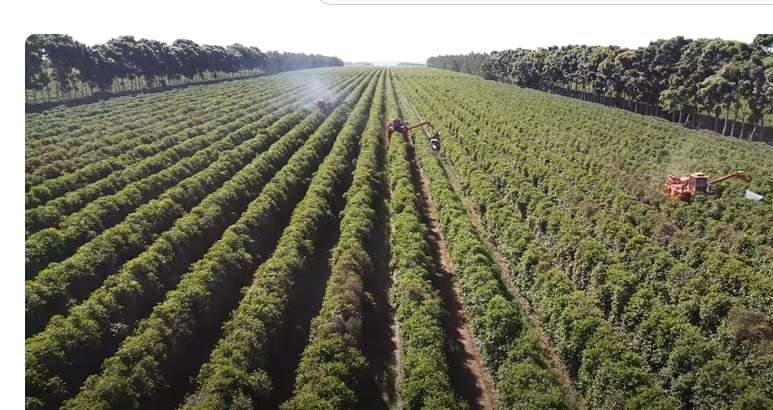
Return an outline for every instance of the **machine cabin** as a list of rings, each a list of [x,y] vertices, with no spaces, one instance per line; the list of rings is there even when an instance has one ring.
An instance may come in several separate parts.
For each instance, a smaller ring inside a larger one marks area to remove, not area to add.
[[[700,191],[701,192],[706,192],[709,190],[709,186],[708,179],[706,175],[702,173],[693,173],[689,175],[689,180],[688,184],[689,188],[689,191],[694,192]]]

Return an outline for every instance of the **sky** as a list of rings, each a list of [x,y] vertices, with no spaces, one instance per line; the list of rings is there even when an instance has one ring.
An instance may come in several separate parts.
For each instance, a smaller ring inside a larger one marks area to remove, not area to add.
[[[425,62],[428,57],[443,54],[460,54],[517,48],[532,48],[571,44],[612,45],[636,48],[656,39],[683,35],[690,38],[715,37],[750,42],[757,33],[771,29],[763,15],[773,15],[773,6],[664,6],[604,5],[600,6],[452,5],[371,5],[377,2],[416,3],[420,0],[305,0],[207,1],[200,7],[194,2],[135,0],[114,11],[102,6],[85,8],[86,0],[55,2],[47,0],[46,10],[56,16],[63,12],[72,17],[57,19],[41,24],[38,18],[25,19],[25,26],[32,31],[65,33],[86,44],[96,44],[121,35],[149,38],[170,43],[179,38],[187,38],[200,43],[226,45],[236,42],[261,49],[335,55],[346,61],[390,61]],[[421,0],[425,2],[460,3],[464,0]],[[487,0],[491,3],[526,2],[522,0]],[[579,0],[556,0],[566,3],[579,3]],[[616,0],[631,3],[637,0]],[[653,0],[638,0],[654,4]],[[369,5],[350,5],[356,2]],[[764,0],[746,0],[759,3]]]

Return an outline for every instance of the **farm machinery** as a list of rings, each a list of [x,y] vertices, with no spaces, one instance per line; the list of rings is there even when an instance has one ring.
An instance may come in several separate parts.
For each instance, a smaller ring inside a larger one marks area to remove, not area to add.
[[[431,123],[427,121],[414,126],[409,126],[408,122],[404,121],[399,118],[395,118],[386,124],[387,138],[388,143],[391,142],[391,137],[393,132],[400,132],[407,141],[408,137],[408,132],[413,129],[424,125],[428,125],[430,129],[434,129]],[[432,148],[437,151],[440,147],[439,138],[439,132],[435,132],[429,139]]]
[[[317,101],[316,109],[320,110],[324,115],[330,115],[334,109],[338,107],[339,106],[346,105],[346,103],[345,102],[337,105],[335,105],[322,99],[321,99]],[[351,113],[347,113],[347,117],[349,114]]]
[[[681,177],[673,175],[668,175],[664,188],[665,193],[680,200],[688,202],[696,192],[703,192],[710,195],[714,195],[713,185],[734,178],[738,178],[748,183],[749,179],[744,172],[740,170],[724,176],[710,182],[706,175],[699,172],[691,173]]]
[[[433,150],[438,151],[440,148],[439,135],[439,131],[436,131],[429,139],[430,144]]]

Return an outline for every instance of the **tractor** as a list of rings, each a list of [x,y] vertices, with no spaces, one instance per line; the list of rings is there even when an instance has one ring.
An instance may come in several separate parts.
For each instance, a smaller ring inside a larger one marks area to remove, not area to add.
[[[339,106],[346,105],[346,103],[345,102],[337,105],[337,106],[322,99],[321,99],[317,101],[316,109],[320,110],[324,115],[330,115],[333,111],[333,110]],[[351,114],[351,112],[350,111],[347,115],[347,116]]]

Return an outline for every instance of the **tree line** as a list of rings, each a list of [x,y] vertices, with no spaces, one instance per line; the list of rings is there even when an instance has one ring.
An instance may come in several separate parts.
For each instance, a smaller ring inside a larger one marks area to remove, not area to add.
[[[90,93],[123,91],[128,86],[134,89],[210,80],[242,74],[273,73],[299,69],[345,65],[340,58],[315,54],[294,53],[274,51],[264,52],[254,46],[245,46],[238,43],[226,46],[202,44],[186,39],[179,39],[170,44],[155,40],[125,36],[113,38],[102,44],[90,46],[74,40],[71,36],[62,34],[37,34],[27,37],[25,45],[25,88],[33,92],[53,89],[56,94],[69,95],[81,91]]]
[[[764,126],[766,116],[773,117],[773,34],[758,34],[751,43],[715,38],[688,39],[682,36],[652,41],[646,46],[632,49],[615,46],[595,46],[581,45],[555,46],[533,50],[520,48],[488,53],[471,53],[467,55],[444,55],[427,58],[427,66],[471,74],[524,87],[557,92],[612,105],[625,100],[637,113],[659,115],[689,126],[700,126],[701,114],[707,114],[714,119],[713,124],[701,124],[719,132],[720,116],[725,118],[722,134],[735,136],[735,122],[740,119],[740,138],[763,140],[762,130],[758,133],[758,126]],[[590,96],[613,97],[608,99],[587,98]],[[728,120],[732,118],[734,123],[729,127]],[[744,136],[750,125],[752,129]]]

